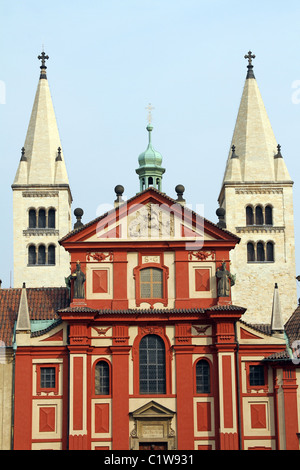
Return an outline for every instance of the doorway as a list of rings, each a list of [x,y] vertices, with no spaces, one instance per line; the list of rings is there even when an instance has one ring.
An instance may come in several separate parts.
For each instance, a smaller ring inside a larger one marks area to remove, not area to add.
[[[139,450],[148,450],[155,451],[166,450],[168,449],[168,445],[167,442],[140,442],[139,445]]]

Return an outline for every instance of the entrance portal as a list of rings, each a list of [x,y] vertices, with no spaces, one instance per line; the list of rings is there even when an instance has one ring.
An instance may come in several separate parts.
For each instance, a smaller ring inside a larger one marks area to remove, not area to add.
[[[151,442],[146,443],[144,442],[140,442],[139,445],[139,450],[149,450],[153,451],[166,450],[168,449],[168,445],[167,442],[155,442],[151,443]]]

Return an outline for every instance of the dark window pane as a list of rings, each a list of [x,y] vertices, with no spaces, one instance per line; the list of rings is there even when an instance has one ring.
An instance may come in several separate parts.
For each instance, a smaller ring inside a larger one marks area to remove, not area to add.
[[[36,211],[35,209],[31,209],[29,212],[29,228],[36,228]]]
[[[55,265],[55,245],[50,245],[48,248],[48,264],[51,265]]]
[[[255,261],[255,252],[253,243],[250,243],[250,241],[247,245],[247,261],[250,262]]]
[[[257,261],[265,261],[265,256],[264,247],[263,243],[259,242],[258,244],[257,242]]]
[[[254,222],[253,211],[252,207],[248,206],[246,209],[246,225],[253,225]]]
[[[101,361],[96,364],[95,371],[95,394],[98,395],[109,395],[110,391],[109,390],[109,365],[105,361]]]
[[[265,223],[268,225],[272,225],[273,223],[272,211],[272,207],[270,206],[266,206],[265,211]]]
[[[255,386],[260,386],[265,385],[264,368],[264,366],[260,365],[250,365],[249,372],[250,374],[249,379],[250,385]]]
[[[55,228],[55,211],[54,209],[50,209],[48,213],[48,228]]]
[[[159,337],[155,335],[148,335],[143,337],[140,343],[139,354],[139,364],[140,386],[140,394],[162,394],[166,393],[166,380],[165,376],[166,372],[165,365],[165,348],[163,340]]]
[[[44,245],[40,245],[38,249],[38,263],[39,265],[43,265],[46,264],[46,250]]]
[[[272,242],[268,242],[267,245],[267,261],[274,261],[274,246]]]
[[[197,362],[196,367],[196,392],[199,393],[210,393],[210,368],[208,362],[205,360],[201,360]]]
[[[41,388],[55,388],[55,367],[41,367],[40,384]]]
[[[28,264],[31,265],[35,265],[36,263],[36,247],[34,245],[30,245],[28,249]]]
[[[255,210],[256,216],[256,225],[263,225],[264,221],[263,223],[263,213],[262,208],[261,206],[257,206]]]
[[[44,209],[40,209],[39,211],[38,218],[38,227],[41,228],[45,228],[46,226],[46,213]]]

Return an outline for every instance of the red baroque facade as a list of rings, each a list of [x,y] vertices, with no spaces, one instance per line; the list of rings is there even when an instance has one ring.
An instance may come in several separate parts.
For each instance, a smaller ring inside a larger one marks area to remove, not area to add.
[[[78,295],[77,277],[69,276],[70,304],[56,309],[51,326],[35,331],[16,330],[14,429],[14,449],[84,449],[107,450],[177,449],[182,450],[269,449],[298,449],[299,415],[299,399],[295,365],[287,356],[285,338],[272,334],[266,326],[246,324],[243,320],[244,307],[232,305],[230,294],[234,278],[230,275],[229,253],[239,241],[236,236],[199,216],[158,191],[150,188],[95,220],[74,230],[60,241],[71,256],[71,275],[78,267],[84,275],[84,296]],[[228,273],[223,279],[216,275],[226,268]]]

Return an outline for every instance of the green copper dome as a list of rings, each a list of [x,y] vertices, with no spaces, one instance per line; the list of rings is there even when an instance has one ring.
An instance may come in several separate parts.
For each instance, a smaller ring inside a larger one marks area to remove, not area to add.
[[[165,171],[165,169],[161,167],[162,163],[162,155],[157,151],[153,148],[151,140],[151,133],[153,128],[149,123],[146,128],[149,135],[149,140],[147,148],[143,153],[141,153],[138,159],[139,167],[135,172],[139,175],[140,183],[140,190],[142,191],[147,188],[152,186],[161,191],[161,184],[162,176]]]

